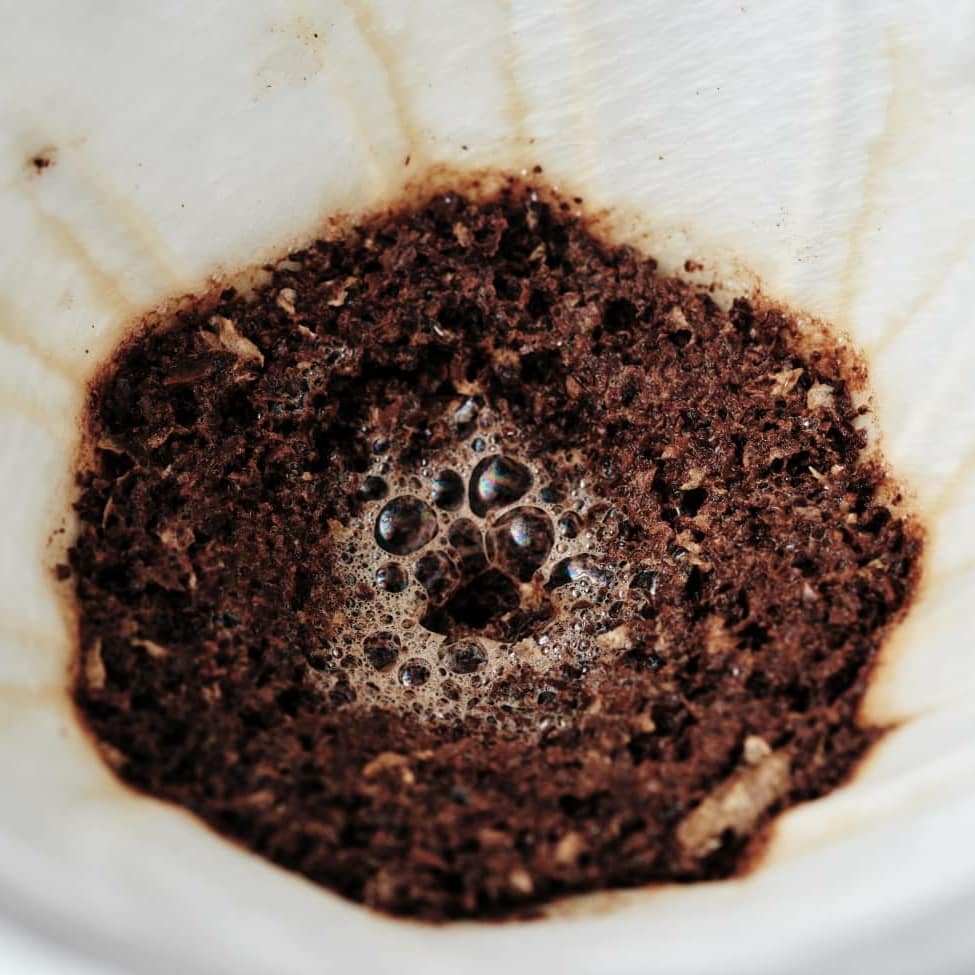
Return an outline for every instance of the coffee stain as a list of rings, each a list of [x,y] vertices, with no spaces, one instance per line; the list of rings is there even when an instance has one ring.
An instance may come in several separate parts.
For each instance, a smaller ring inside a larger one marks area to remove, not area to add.
[[[406,149],[417,163],[424,163],[430,154],[423,138],[423,131],[413,111],[408,87],[395,47],[379,22],[375,12],[369,5],[367,0],[342,0],[352,17],[359,35],[372,53],[385,79],[385,87],[392,106],[397,123],[406,144]]]
[[[322,53],[322,71],[329,95],[341,105],[353,142],[360,154],[372,196],[383,196],[390,192],[393,178],[392,173],[385,171],[365,123],[362,110],[350,82],[351,75],[337,66],[336,59],[328,57],[328,32],[325,28],[312,33]],[[302,0],[294,0],[299,10],[305,9]]]
[[[47,433],[60,443],[71,440],[72,418],[49,404],[41,395],[39,399],[28,398],[8,390],[0,389],[0,416],[6,414],[19,416]]]
[[[503,31],[504,43],[499,55],[498,63],[503,89],[504,111],[509,123],[512,139],[520,146],[529,144],[528,131],[528,111],[526,95],[518,81],[517,70],[519,56],[517,31],[515,27],[515,13],[513,0],[497,0],[504,17]]]
[[[881,213],[881,190],[896,147],[899,121],[905,117],[905,71],[900,49],[892,33],[886,45],[886,58],[889,69],[889,82],[880,131],[867,147],[865,172],[862,181],[863,186],[860,204],[852,219],[847,235],[849,244],[840,282],[837,303],[838,317],[841,322],[850,322],[855,303],[867,286],[867,277],[864,262],[870,234],[877,230],[876,222]]]
[[[146,213],[118,188],[107,180],[101,171],[96,168],[80,146],[71,154],[71,168],[79,177],[85,189],[89,191],[98,207],[109,215],[114,222],[136,241],[152,259],[167,290],[184,291],[191,287],[192,277],[182,264],[174,249]]]
[[[25,166],[30,176],[37,176],[56,163],[57,155],[57,147],[53,145],[48,145],[36,150],[30,154],[25,164]]]
[[[801,162],[803,175],[796,180],[795,192],[785,210],[794,216],[796,227],[794,239],[806,242],[801,249],[781,247],[773,279],[781,283],[780,291],[785,294],[794,294],[798,280],[809,264],[818,260],[816,245],[819,239],[817,228],[822,219],[823,201],[832,197],[835,174],[832,139],[835,132],[842,102],[839,82],[842,47],[831,43],[816,70],[820,83],[815,87],[815,99],[811,115],[821,120],[816,138],[811,141],[811,152]],[[827,4],[823,12],[830,36],[841,36],[835,6]]]
[[[6,299],[0,296],[0,339],[7,344],[24,352],[47,370],[74,385],[80,384],[84,377],[83,372],[75,368],[72,361],[59,358],[48,348],[36,341],[28,331],[13,327],[12,323],[22,320],[21,316],[16,313]]]
[[[65,258],[78,266],[88,279],[93,288],[106,305],[113,309],[120,318],[134,317],[136,306],[123,290],[119,281],[96,261],[82,239],[68,223],[45,207],[34,190],[28,184],[25,188],[25,196],[30,202],[41,229],[45,231],[51,245]]]
[[[940,567],[937,573],[931,579],[931,585],[933,589],[939,589],[944,585],[955,581],[960,576],[975,574],[975,557],[946,567]]]
[[[48,653],[53,646],[60,650],[60,657],[55,668],[58,672],[57,679],[59,683],[64,664],[70,659],[72,648],[68,629],[63,618],[58,614],[57,621],[46,624],[34,624],[22,618],[18,620],[12,619],[12,613],[8,611],[0,626],[0,640],[9,642],[24,653],[34,656],[41,656]],[[0,683],[12,684],[12,681],[0,679]]]
[[[890,439],[898,444],[908,445],[920,438],[927,438],[940,413],[942,417],[950,417],[956,405],[960,380],[964,380],[971,370],[970,355],[967,350],[970,341],[966,331],[955,330],[952,339],[943,351],[945,366],[937,371],[934,387],[925,396],[916,398],[906,420],[900,426],[895,436]]]
[[[314,27],[313,18],[303,0],[290,0],[289,5],[292,9],[291,17],[278,24],[273,24],[268,32],[273,38],[270,48],[258,66],[256,73],[257,93],[258,97],[265,95],[267,90],[282,85],[300,87],[313,79],[323,70],[325,62],[322,32]]]
[[[975,473],[975,442],[962,453],[953,471],[947,478],[941,488],[930,502],[923,505],[924,513],[933,520],[940,519],[951,507],[955,501],[959,492],[968,485]]]
[[[916,318],[925,307],[938,296],[943,286],[954,272],[967,258],[975,241],[975,220],[970,220],[965,223],[945,258],[937,262],[934,270],[922,284],[904,310],[887,324],[883,331],[871,346],[867,347],[866,352],[874,361],[887,354],[894,342]]]
[[[571,28],[574,70],[574,100],[577,107],[576,129],[578,136],[579,155],[575,182],[583,187],[592,185],[598,165],[595,134],[595,122],[596,114],[591,93],[593,89],[595,72],[591,53],[595,46],[583,15],[581,0],[568,0],[566,11]]]
[[[46,683],[39,685],[29,685],[0,681],[0,700],[4,704],[0,709],[0,726],[17,723],[19,716],[13,710],[14,706],[26,706],[50,708],[56,710],[58,714],[66,716],[65,709],[69,699],[67,688],[62,684]],[[5,716],[8,720],[4,721]]]

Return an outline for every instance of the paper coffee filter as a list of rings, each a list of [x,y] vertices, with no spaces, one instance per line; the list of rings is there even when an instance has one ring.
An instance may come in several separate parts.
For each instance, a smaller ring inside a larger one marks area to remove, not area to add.
[[[975,652],[969,619],[975,592],[975,94],[973,3],[651,2],[647,0],[291,0],[119,3],[108,0],[0,0],[0,774],[0,910],[47,938],[130,971],[195,973],[394,972],[734,973],[959,970],[975,958],[975,705]],[[867,720],[898,723],[845,788],[782,816],[763,864],[741,880],[598,895],[554,906],[549,919],[529,924],[425,926],[381,918],[242,851],[183,812],[120,787],[77,725],[65,694],[73,628],[50,572],[61,536],[48,544],[67,507],[85,384],[127,327],[154,306],[309,240],[331,216],[374,209],[430,174],[530,166],[543,165],[542,180],[583,198],[608,229],[657,255],[667,271],[699,259],[700,279],[764,292],[843,330],[869,361],[880,442],[929,531],[922,595],[889,644],[864,708]]]

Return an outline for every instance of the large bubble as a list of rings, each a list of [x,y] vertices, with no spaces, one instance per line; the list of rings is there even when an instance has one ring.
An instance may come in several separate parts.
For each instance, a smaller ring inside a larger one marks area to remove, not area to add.
[[[384,550],[394,555],[406,555],[418,550],[430,542],[437,533],[437,525],[436,516],[430,506],[416,497],[405,495],[393,499],[384,506],[376,520],[375,531],[375,540]]]
[[[494,455],[479,462],[474,469],[470,480],[469,497],[471,510],[482,518],[492,510],[512,503],[523,497],[532,484],[532,474],[526,466],[515,460],[499,455]]]
[[[523,582],[528,582],[547,559],[554,541],[554,532],[551,520],[542,509],[535,507],[517,507],[505,513],[496,521],[488,535],[488,545],[489,555],[500,568],[510,573]]]

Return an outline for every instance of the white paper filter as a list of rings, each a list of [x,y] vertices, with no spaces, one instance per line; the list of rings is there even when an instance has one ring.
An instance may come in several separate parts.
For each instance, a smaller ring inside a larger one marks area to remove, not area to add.
[[[975,960],[975,668],[969,612],[975,593],[975,255],[975,5],[969,0],[805,4],[794,0],[616,0],[289,0],[123,3],[106,0],[0,0],[0,785],[0,909],[48,939],[135,971],[205,973],[385,972],[754,973],[961,971]],[[845,330],[868,357],[885,453],[913,490],[930,532],[922,597],[891,643],[865,710],[872,721],[900,721],[849,786],[781,818],[765,865],[741,881],[585,898],[537,924],[424,926],[382,919],[235,848],[177,809],[123,791],[97,758],[65,705],[70,630],[49,571],[48,537],[65,505],[85,381],[131,320],[154,304],[308,239],[330,214],[374,208],[433,167],[520,167],[537,163],[550,181],[612,212],[617,233],[651,250],[669,270],[694,256],[721,280],[750,283]]]

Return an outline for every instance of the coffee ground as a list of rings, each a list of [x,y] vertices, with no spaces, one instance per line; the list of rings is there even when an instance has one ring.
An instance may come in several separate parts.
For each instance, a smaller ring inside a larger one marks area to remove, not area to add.
[[[867,459],[852,394],[866,378],[843,350],[822,336],[815,345],[787,313],[740,298],[726,311],[701,287],[657,273],[655,261],[597,238],[569,202],[513,181],[487,200],[440,193],[422,206],[388,213],[287,257],[246,293],[231,289],[126,342],[91,390],[79,482],[80,535],[70,557],[81,621],[76,701],[109,764],[131,786],[181,805],[244,846],[345,896],[391,913],[430,920],[525,916],[557,896],[608,888],[726,877],[745,865],[774,813],[839,785],[881,731],[859,725],[856,712],[881,641],[908,602],[917,580],[922,540],[879,461]]]

